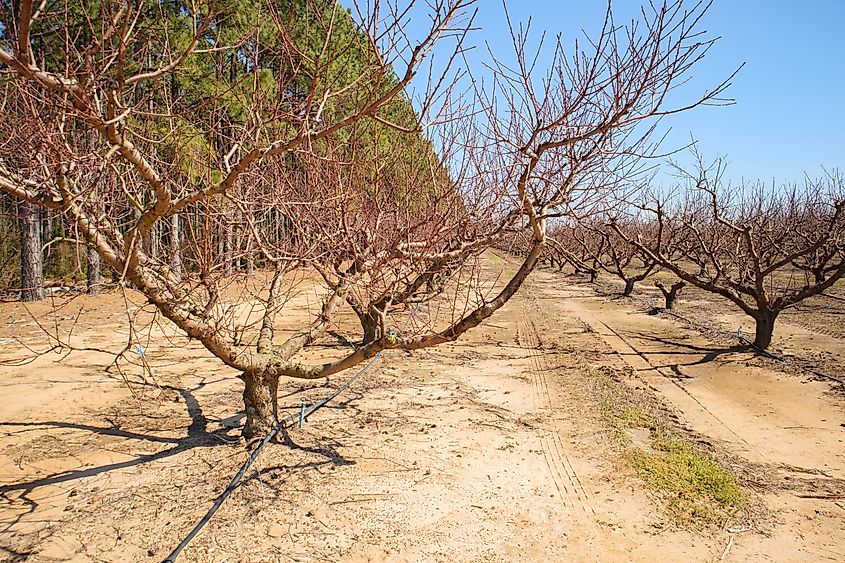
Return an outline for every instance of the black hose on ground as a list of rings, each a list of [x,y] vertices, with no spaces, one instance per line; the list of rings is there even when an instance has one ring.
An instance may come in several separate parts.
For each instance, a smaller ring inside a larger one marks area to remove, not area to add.
[[[224,491],[215,501],[213,505],[179,545],[161,563],[174,563],[182,551],[211,519],[228,497],[235,489],[248,470],[260,454],[263,449],[282,429],[286,428],[299,421],[300,417],[306,418],[324,406],[344,391],[356,380],[369,370],[381,354],[380,351],[358,372],[329,395],[307,407],[303,413],[295,412],[280,420],[255,449],[251,453]]]

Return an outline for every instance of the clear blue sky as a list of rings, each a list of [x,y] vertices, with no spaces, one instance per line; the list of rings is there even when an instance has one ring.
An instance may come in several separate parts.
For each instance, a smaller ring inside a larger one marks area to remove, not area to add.
[[[704,157],[725,156],[729,163],[727,177],[784,181],[800,180],[805,173],[815,177],[822,174],[822,168],[845,168],[845,45],[841,38],[845,21],[845,0],[811,0],[803,2],[783,0],[716,0],[704,19],[702,29],[721,38],[695,72],[690,92],[718,84],[742,63],[747,63],[725,95],[736,99],[736,105],[724,108],[706,107],[672,117],[664,126],[673,128],[667,148],[683,145],[693,134]],[[604,0],[507,0],[512,21],[526,21],[531,16],[535,39],[542,28],[554,35],[562,31],[566,45],[584,29],[593,37],[599,28],[605,5]],[[501,0],[478,0],[479,11],[472,43],[479,46],[472,55],[473,64],[479,64],[485,57],[485,43],[506,59],[512,51]],[[622,16],[641,3],[635,0],[616,0],[614,6]],[[409,28],[409,35],[419,37],[416,27],[426,23],[414,20]]]

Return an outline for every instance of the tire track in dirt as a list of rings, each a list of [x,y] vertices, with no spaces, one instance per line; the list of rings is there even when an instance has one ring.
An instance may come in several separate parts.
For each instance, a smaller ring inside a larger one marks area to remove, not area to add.
[[[783,432],[794,427],[786,426],[779,420],[769,422],[764,419],[756,419],[757,435],[778,436],[777,440],[746,439],[746,426],[738,426],[736,418],[723,409],[717,413],[712,407],[714,399],[701,399],[693,393],[667,368],[655,365],[649,358],[650,352],[641,348],[636,337],[628,337],[580,307],[575,306],[571,309],[606,342],[608,346],[633,369],[641,381],[666,399],[681,412],[690,424],[709,436],[733,445],[736,452],[752,462],[769,465],[780,474],[786,475],[792,484],[801,474],[808,473],[821,475],[838,483],[838,479],[829,474],[828,462],[835,461],[826,454],[830,449],[809,448],[802,446],[806,442],[794,433],[790,435]],[[810,460],[795,453],[800,446],[802,456],[811,455],[815,461]],[[813,467],[800,467],[809,464]]]
[[[542,430],[539,437],[542,451],[551,475],[562,500],[570,508],[579,508],[586,515],[596,515],[591,501],[565,450],[559,432],[553,429],[551,430]],[[535,405],[538,409],[545,410],[552,414],[554,410],[554,404],[545,373],[550,369],[542,350],[542,342],[539,337],[534,321],[530,319],[527,312],[523,310],[525,320],[518,322],[518,343],[527,352],[529,357],[532,388]]]
[[[750,451],[754,449],[748,441],[703,404],[698,398],[693,395],[671,375],[653,364],[642,351],[636,348],[631,341],[602,321],[596,318],[586,319],[581,319],[600,335],[605,341],[640,377],[651,389],[662,394],[679,405],[684,403],[678,399],[683,396],[684,401],[690,401],[699,412],[701,416],[705,416],[730,435],[734,439],[740,442]],[[679,391],[682,395],[672,391],[673,388]],[[670,388],[666,383],[672,384]]]

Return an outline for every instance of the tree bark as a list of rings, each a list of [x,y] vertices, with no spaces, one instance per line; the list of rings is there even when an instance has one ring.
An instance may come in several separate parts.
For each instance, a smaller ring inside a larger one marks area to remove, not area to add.
[[[149,233],[150,237],[149,248],[150,256],[157,258],[161,255],[160,249],[162,241],[161,238],[163,236],[161,223],[157,222],[152,225]]]
[[[44,299],[44,287],[40,224],[39,208],[33,204],[24,201],[20,206],[21,265],[21,301],[28,302]]]
[[[623,292],[623,296],[630,296],[632,293],[634,288],[635,280],[633,279],[626,279],[625,282],[625,287]]]
[[[245,262],[244,268],[247,277],[251,279],[254,275],[255,268],[254,261],[254,257],[252,249],[252,238],[248,234],[247,238],[244,258]]]
[[[369,308],[365,306],[353,299],[348,298],[347,302],[355,313],[358,318],[362,328],[363,336],[360,345],[363,346],[373,342],[379,338],[379,330],[380,324],[379,319],[372,314]]]
[[[772,339],[775,322],[780,311],[771,311],[763,310],[758,312],[755,318],[756,324],[754,346],[760,349],[765,350],[770,346]]]
[[[178,214],[175,214],[170,217],[170,232],[169,247],[170,257],[169,266],[172,273],[177,280],[181,280],[183,276],[183,265],[181,253],[181,245],[180,218]]]
[[[278,423],[278,387],[279,377],[271,374],[256,374],[244,373],[241,377],[244,382],[244,390],[243,395],[246,414],[246,422],[242,434],[248,440],[266,435]]]
[[[100,257],[96,250],[92,247],[88,247],[86,252],[87,264],[87,293],[90,295],[97,295],[100,293],[101,281]]]
[[[375,341],[379,336],[378,332],[379,326],[379,322],[372,315],[364,314],[358,316],[363,330],[363,338],[361,343],[366,344]]]
[[[677,282],[668,288],[665,287],[660,281],[656,281],[655,285],[663,294],[665,301],[665,309],[672,310],[677,306],[679,293],[682,288],[685,287],[686,283],[682,281]]]

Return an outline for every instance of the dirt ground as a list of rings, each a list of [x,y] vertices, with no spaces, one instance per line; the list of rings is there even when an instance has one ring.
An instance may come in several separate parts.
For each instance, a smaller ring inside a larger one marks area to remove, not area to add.
[[[634,300],[608,297],[608,286],[594,286],[543,269],[532,274],[527,287],[485,325],[456,343],[422,352],[387,352],[351,389],[289,434],[289,443],[271,443],[213,519],[181,555],[181,561],[845,561],[845,395],[836,383],[810,375],[794,362],[788,365],[738,349],[727,334],[741,318],[727,307],[691,291],[678,312],[686,318],[646,314],[653,292],[643,286]],[[135,366],[104,372],[113,357],[98,351],[75,352],[65,357],[51,352],[23,365],[9,365],[28,354],[20,341],[41,352],[48,344],[22,304],[0,304],[0,550],[11,561],[162,561],[210,507],[250,452],[237,438],[242,421],[240,380],[195,343],[186,343],[164,325],[143,351],[154,373],[142,384]],[[596,391],[596,374],[659,405],[671,424],[735,473],[749,500],[719,523],[706,525],[680,521],[667,510],[666,497],[639,477],[605,413],[604,397]],[[780,320],[774,347],[835,376],[843,376],[843,302],[812,304]],[[96,298],[79,297],[59,310],[58,324],[73,324],[80,306],[85,310],[74,330],[74,345],[118,350],[128,339],[122,295],[113,292]],[[287,381],[280,394],[286,412],[318,399],[345,380],[344,374],[315,387]],[[29,308],[37,319],[49,319],[50,303]],[[326,340],[325,354],[336,353],[336,342]]]

